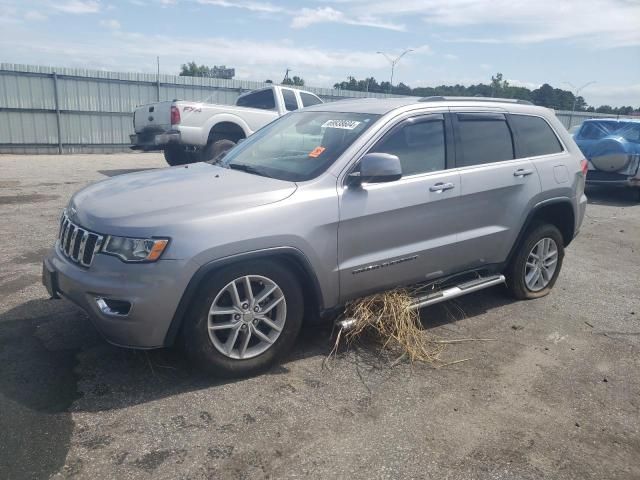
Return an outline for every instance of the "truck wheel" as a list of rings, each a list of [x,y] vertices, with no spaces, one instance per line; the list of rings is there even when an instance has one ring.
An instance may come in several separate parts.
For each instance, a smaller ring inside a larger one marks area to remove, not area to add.
[[[543,297],[548,294],[553,287],[560,272],[564,255],[564,246],[562,234],[554,225],[536,223],[530,227],[519,247],[506,272],[508,288],[513,296],[518,299],[531,299]]]
[[[217,376],[226,377],[241,377],[253,375],[267,369],[292,348],[301,327],[304,309],[302,291],[296,278],[290,271],[276,263],[266,260],[229,266],[208,279],[201,288],[184,326],[184,336],[186,351],[196,365]]]
[[[170,166],[175,166],[187,164],[193,161],[188,151],[187,153],[183,148],[176,146],[170,145],[164,148],[164,155],[165,159]]]
[[[226,152],[235,146],[237,144],[231,140],[227,139],[220,139],[209,144],[203,149],[201,157],[202,161],[214,161],[222,154]]]

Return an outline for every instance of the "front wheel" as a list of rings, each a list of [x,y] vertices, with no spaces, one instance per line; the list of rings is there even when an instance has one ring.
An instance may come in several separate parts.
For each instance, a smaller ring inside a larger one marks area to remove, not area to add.
[[[184,336],[187,351],[196,365],[218,376],[227,377],[241,377],[257,374],[272,365],[292,348],[301,326],[303,315],[303,295],[296,278],[289,270],[274,262],[265,260],[232,266],[216,273],[200,288],[200,294],[193,305],[185,327]]]
[[[564,254],[564,244],[562,235],[556,226],[549,224],[536,224],[529,229],[518,249],[507,270],[507,285],[512,295],[518,299],[531,299],[543,297],[548,294],[553,287],[561,270]]]

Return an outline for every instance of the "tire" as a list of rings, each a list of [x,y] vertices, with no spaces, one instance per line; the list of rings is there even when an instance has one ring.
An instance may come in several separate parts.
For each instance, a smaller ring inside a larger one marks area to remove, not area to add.
[[[192,162],[193,160],[189,153],[185,151],[183,147],[176,146],[172,145],[168,145],[164,150],[164,155],[165,159],[170,166],[175,166],[184,165]]]
[[[553,287],[557,279],[561,269],[564,256],[564,243],[562,235],[556,226],[549,224],[535,223],[527,231],[524,238],[521,242],[515,255],[508,267],[506,273],[508,290],[516,298],[522,300],[539,298],[547,295]],[[543,257],[542,263],[532,255]],[[553,251],[555,246],[555,263],[551,262],[554,258]],[[532,285],[534,279],[538,279],[537,283]],[[552,272],[550,266],[555,266]],[[547,260],[543,259],[548,255]],[[548,250],[544,250],[548,246]]]
[[[212,161],[214,160],[223,153],[227,152],[227,151],[236,146],[236,143],[231,140],[227,139],[219,139],[209,144],[202,150],[201,155],[201,161]]]
[[[249,263],[242,263],[225,268],[209,278],[202,285],[185,322],[183,335],[186,352],[197,366],[216,376],[229,378],[251,376],[266,370],[291,350],[302,325],[304,306],[303,294],[295,275],[279,264],[268,260],[260,260]],[[254,303],[246,293],[245,279],[249,277]],[[238,294],[234,303],[231,283],[235,283]],[[261,300],[259,296],[275,286],[275,290]],[[260,314],[254,312],[255,307],[262,308]],[[249,308],[241,308],[243,303],[247,303]],[[235,332],[237,337],[229,340]],[[270,320],[268,325],[263,317]],[[250,336],[246,344],[247,332]],[[273,308],[265,310],[275,303]],[[215,308],[219,313],[212,313]]]

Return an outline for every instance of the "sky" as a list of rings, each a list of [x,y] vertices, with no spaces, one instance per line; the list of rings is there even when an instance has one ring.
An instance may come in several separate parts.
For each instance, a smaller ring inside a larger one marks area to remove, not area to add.
[[[487,82],[499,71],[512,84],[534,89],[544,83],[573,91],[590,82],[580,93],[590,105],[640,105],[640,0],[289,0],[0,0],[0,62],[122,71],[154,72],[159,55],[161,73],[178,74],[181,64],[192,60],[200,64],[235,66],[237,79],[281,81],[287,68],[313,86],[328,87],[353,75],[358,79],[373,76],[379,81],[390,79],[390,63],[379,51],[393,58],[407,49],[413,49],[397,63],[394,80],[414,87]]]

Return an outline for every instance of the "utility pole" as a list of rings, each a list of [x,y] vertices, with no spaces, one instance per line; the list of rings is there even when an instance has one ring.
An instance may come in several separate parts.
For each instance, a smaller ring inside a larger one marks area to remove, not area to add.
[[[157,91],[157,100],[159,103],[160,99],[160,63],[159,56],[157,56],[157,79],[156,83]]]
[[[288,81],[289,77],[289,73],[293,71],[289,68],[287,68],[285,74],[284,78],[282,82],[284,84],[287,79]]]
[[[597,82],[595,81],[590,81],[580,86],[582,87],[577,88],[570,82],[563,82],[568,85],[573,89],[574,97],[570,118],[568,129],[572,127],[573,115],[575,110],[577,99],[581,91],[585,89],[588,86]]]
[[[384,52],[379,51],[376,53],[382,55],[390,62],[391,66],[391,70],[390,85],[389,92],[390,94],[393,86],[394,70],[396,65],[400,60],[404,56],[408,53],[413,51],[413,49],[407,49],[401,53],[401,54],[394,58],[390,57],[389,55]]]

